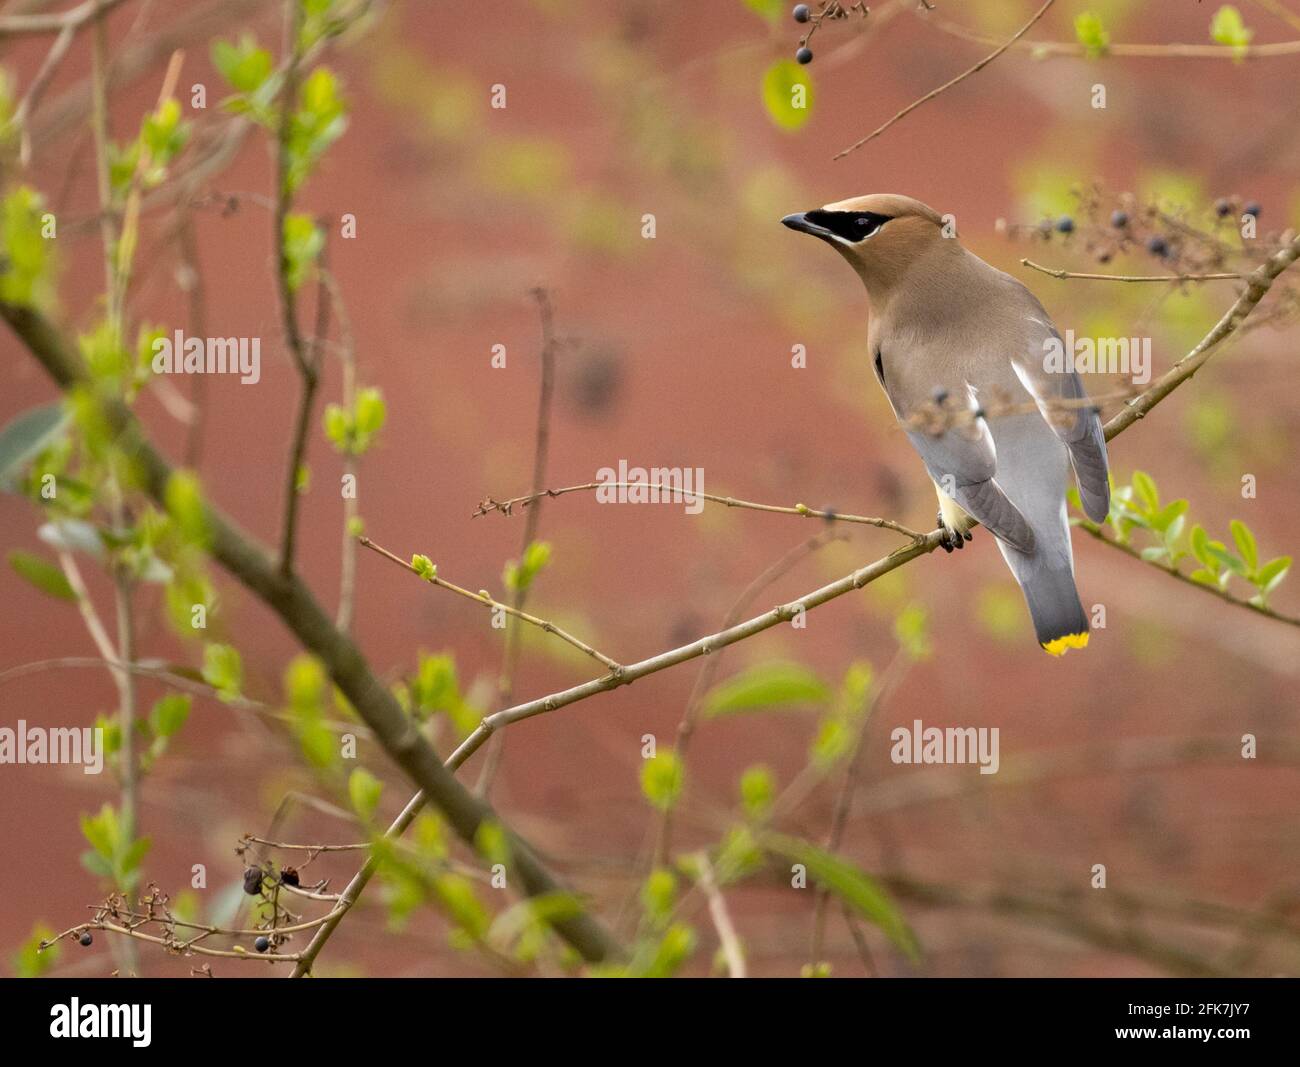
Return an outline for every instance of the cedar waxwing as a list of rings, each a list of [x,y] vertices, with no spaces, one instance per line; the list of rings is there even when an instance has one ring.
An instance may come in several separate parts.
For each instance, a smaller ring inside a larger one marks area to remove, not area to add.
[[[950,552],[970,539],[971,517],[990,530],[1025,596],[1040,645],[1054,656],[1088,644],[1089,624],[1076,590],[1065,494],[1068,469],[1072,464],[1085,513],[1097,523],[1105,520],[1110,505],[1106,446],[1098,410],[1088,405],[1078,374],[1069,370],[1048,370],[1047,353],[1059,335],[1040,303],[1024,285],[965,250],[937,212],[912,198],[893,194],[873,194],[783,218],[784,225],[825,240],[848,261],[865,284],[871,309],[867,341],[874,369],[896,415],[936,485],[944,548]],[[984,408],[1008,407],[1020,413],[984,417]]]

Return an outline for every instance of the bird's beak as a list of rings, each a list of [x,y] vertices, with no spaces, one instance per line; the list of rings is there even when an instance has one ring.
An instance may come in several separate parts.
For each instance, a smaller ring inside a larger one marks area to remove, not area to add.
[[[810,221],[805,213],[795,213],[785,216],[781,221],[786,227],[827,240],[833,239],[833,234],[828,230]]]

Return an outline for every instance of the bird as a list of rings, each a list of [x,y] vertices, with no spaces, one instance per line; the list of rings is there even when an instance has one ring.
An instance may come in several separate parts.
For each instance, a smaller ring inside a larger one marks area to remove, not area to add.
[[[953,221],[916,199],[898,194],[869,194],[783,217],[783,225],[825,241],[849,263],[865,286],[870,312],[867,340],[871,363],[896,417],[936,486],[942,547],[950,553],[970,540],[975,521],[989,530],[1024,596],[1040,647],[1055,657],[1087,646],[1090,628],[1077,591],[1065,493],[1072,467],[1084,513],[1095,522],[1104,522],[1111,506],[1108,458],[1099,408],[1090,403],[1077,372],[1046,357],[1064,342],[1038,299],[1021,282],[987,263],[960,244]]]

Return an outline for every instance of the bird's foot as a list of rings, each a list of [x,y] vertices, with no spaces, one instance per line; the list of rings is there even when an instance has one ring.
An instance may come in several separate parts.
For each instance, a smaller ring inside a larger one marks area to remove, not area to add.
[[[955,549],[962,549],[966,542],[972,540],[972,534],[968,528],[949,525],[945,520],[942,509],[937,514],[937,523],[943,532],[943,536],[939,543],[942,548],[949,554]]]

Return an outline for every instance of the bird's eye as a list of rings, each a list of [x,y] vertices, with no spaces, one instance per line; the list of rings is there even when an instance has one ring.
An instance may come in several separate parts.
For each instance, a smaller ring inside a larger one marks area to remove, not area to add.
[[[868,215],[866,216],[860,216],[855,220],[858,228],[862,231],[859,239],[863,239],[871,237],[881,228],[882,222]]]

